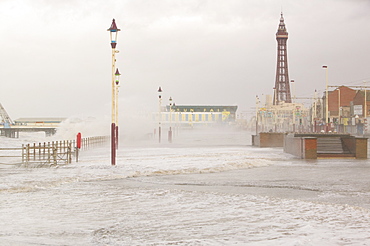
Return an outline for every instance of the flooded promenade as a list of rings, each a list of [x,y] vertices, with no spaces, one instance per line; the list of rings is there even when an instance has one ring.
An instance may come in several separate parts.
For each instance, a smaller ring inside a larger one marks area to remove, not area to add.
[[[320,160],[308,161],[296,158],[283,152],[281,148],[257,148],[251,146],[250,133],[230,130],[210,132],[193,131],[180,133],[171,144],[158,144],[151,140],[121,144],[116,167],[110,165],[108,146],[81,153],[80,162],[54,168],[25,168],[17,166],[1,165],[0,204],[0,242],[4,245],[319,245],[368,245],[370,241],[368,225],[370,221],[370,191],[368,187],[370,164],[369,160]]]

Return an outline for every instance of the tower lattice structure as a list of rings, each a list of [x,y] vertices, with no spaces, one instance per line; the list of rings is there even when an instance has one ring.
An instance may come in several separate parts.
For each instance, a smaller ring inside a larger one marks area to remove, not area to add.
[[[277,46],[277,62],[276,75],[274,93],[274,100],[272,104],[277,105],[281,102],[292,103],[291,97],[289,79],[288,69],[287,52],[287,45],[288,33],[284,21],[283,13],[282,12],[279,25],[278,30],[276,34]]]

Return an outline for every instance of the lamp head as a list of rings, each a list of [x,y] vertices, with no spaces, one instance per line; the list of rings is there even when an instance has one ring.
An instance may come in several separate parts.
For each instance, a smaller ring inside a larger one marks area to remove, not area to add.
[[[117,40],[118,31],[120,31],[120,29],[118,29],[116,23],[115,24],[115,19],[113,19],[112,23],[109,29],[106,30],[110,32],[110,36],[111,44],[112,49],[115,49],[116,48]]]

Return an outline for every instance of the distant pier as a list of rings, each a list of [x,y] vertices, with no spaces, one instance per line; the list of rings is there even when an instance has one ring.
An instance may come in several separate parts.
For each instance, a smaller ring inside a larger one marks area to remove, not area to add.
[[[14,124],[3,124],[3,126],[0,130],[0,135],[11,138],[19,138],[20,132],[45,132],[45,136],[50,136],[55,134],[61,122],[65,120],[65,118],[21,118],[14,121]]]
[[[45,135],[48,136],[54,135],[56,132],[57,127],[18,127],[14,126],[16,127],[6,128],[0,128],[1,136],[4,136],[10,138],[19,138],[20,131],[21,132],[45,132]]]

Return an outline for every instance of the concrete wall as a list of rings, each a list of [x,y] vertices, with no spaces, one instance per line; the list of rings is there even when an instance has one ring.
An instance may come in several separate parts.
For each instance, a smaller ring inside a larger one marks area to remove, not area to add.
[[[284,135],[285,137],[286,133],[277,133],[265,132],[261,132],[256,136],[257,135],[252,135],[252,144],[253,146],[266,147],[283,147],[284,145]]]
[[[356,138],[356,159],[367,159],[367,145],[368,139],[366,138]]]
[[[259,135],[252,135],[252,146],[258,146],[258,148],[260,144],[260,140]]]
[[[302,151],[303,157],[301,158],[308,159],[317,159],[317,138],[312,137],[308,137],[306,138],[302,138],[302,142],[303,146]]]
[[[350,152],[351,153],[355,154],[355,158],[358,159],[367,159],[367,145],[368,139],[366,138],[357,138],[351,137],[353,138],[342,138],[342,142],[345,148],[347,148]]]
[[[307,159],[317,159],[317,137],[297,136],[293,134],[285,135],[284,146],[284,152],[291,154],[300,158]],[[347,136],[341,136],[342,144],[356,159],[367,159],[367,149],[368,149],[367,145],[368,139],[366,138],[358,138]],[[338,158],[345,157],[338,155],[329,156],[329,157]],[[325,137],[323,136],[317,136],[320,137]]]
[[[291,134],[285,136],[284,145],[284,152],[288,153],[303,159],[317,159],[317,138],[313,137],[295,137],[295,136]]]
[[[294,135],[290,134],[285,136],[284,145],[284,152],[291,154],[298,157],[302,158],[302,141],[300,137],[294,137]]]
[[[344,149],[348,150],[350,153],[355,154],[356,152],[356,138],[352,137],[343,137],[341,138],[342,144]]]

